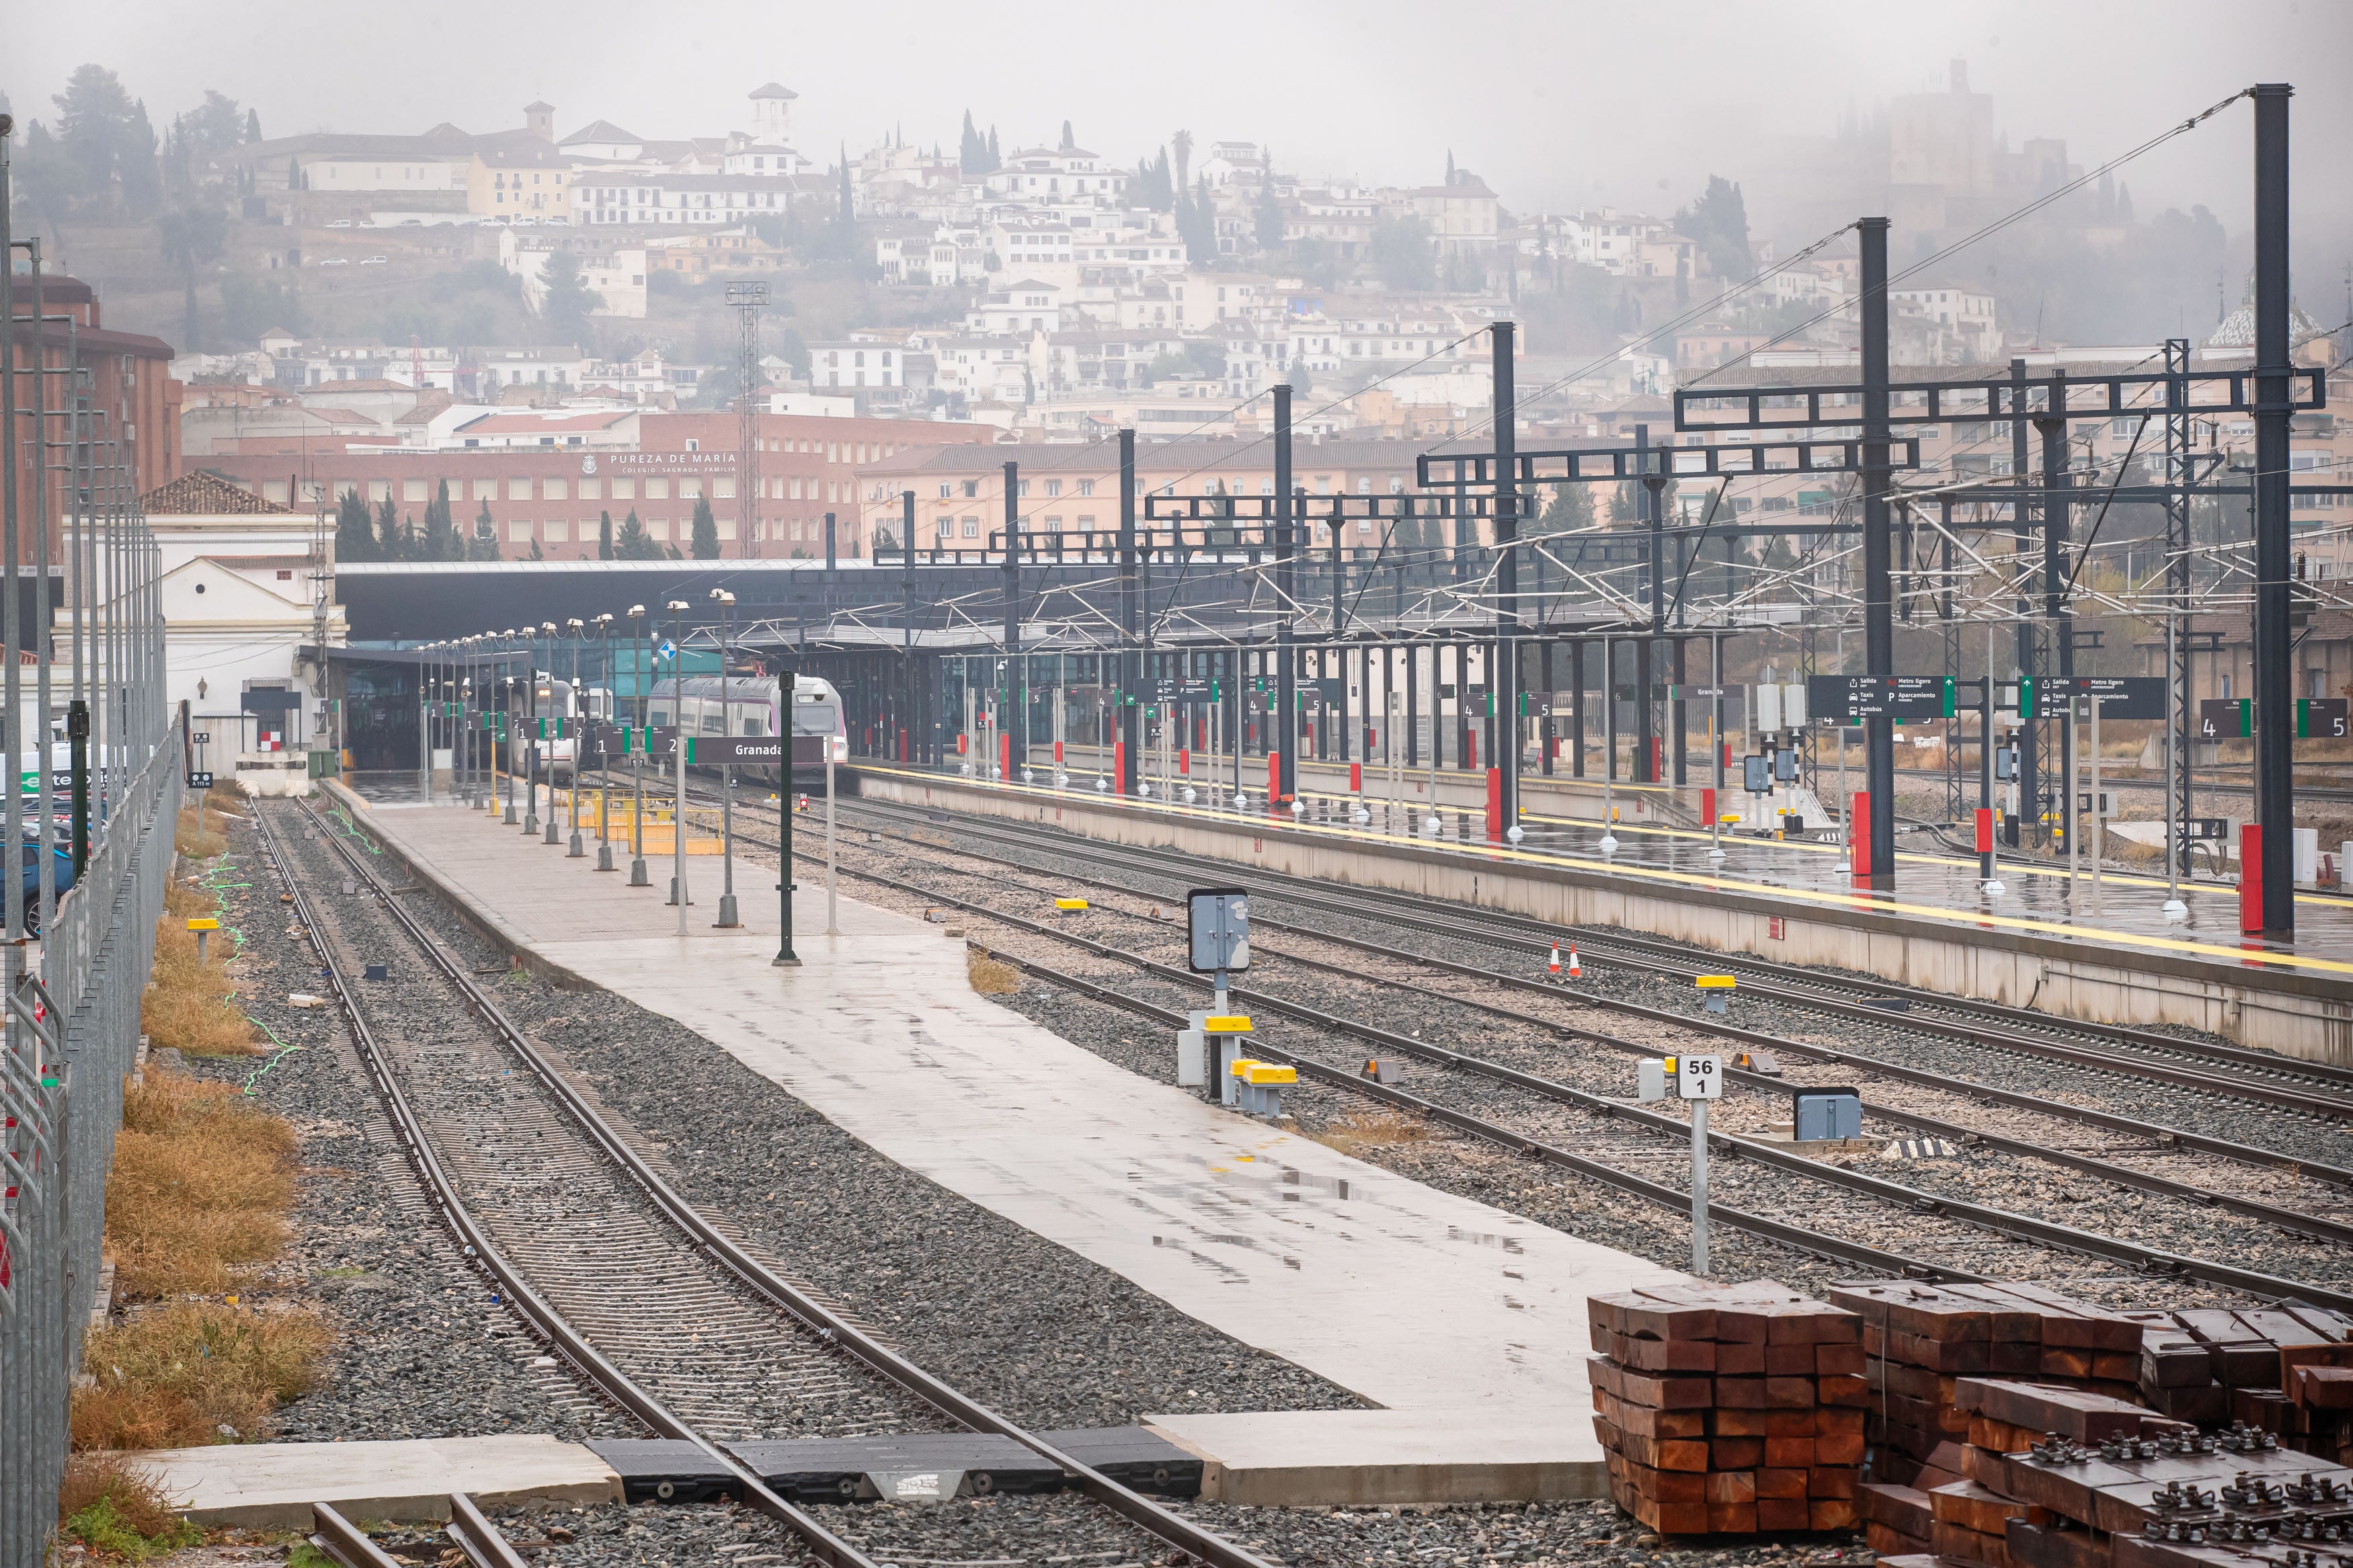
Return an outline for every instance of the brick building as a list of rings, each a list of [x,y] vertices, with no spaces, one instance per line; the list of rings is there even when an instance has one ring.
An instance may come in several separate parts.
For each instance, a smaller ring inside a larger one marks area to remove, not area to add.
[[[547,559],[594,558],[601,516],[609,510],[617,531],[632,510],[656,542],[688,551],[696,502],[709,500],[724,557],[768,558],[822,555],[824,513],[837,513],[837,552],[845,558],[868,552],[855,488],[860,468],[946,443],[990,442],[997,433],[987,426],[882,419],[760,415],[760,499],[750,540],[744,539],[738,484],[738,419],[733,413],[646,414],[638,416],[638,442],[627,450],[595,447],[557,432],[538,446],[470,449],[321,450],[319,443],[287,442],[282,450],[243,451],[209,459],[205,467],[272,501],[308,506],[355,490],[372,504],[386,500],[418,525],[441,480],[449,483],[453,521],[466,528],[488,511],[505,556],[528,555],[534,542]]]
[[[126,439],[131,459],[132,494],[141,494],[177,478],[182,470],[180,431],[182,384],[168,374],[174,350],[159,338],[103,328],[100,302],[90,285],[67,274],[45,274],[37,295],[31,277],[19,272],[13,279],[15,398],[19,414],[17,450],[20,517],[60,517],[67,495],[67,476],[44,464],[29,417],[36,395],[32,348],[37,337],[43,370],[40,396],[47,412],[44,437],[54,444],[69,437],[65,407],[70,379],[66,373],[77,363],[90,374],[90,408],[104,412],[103,421],[86,416],[82,434],[87,441]],[[70,321],[44,321],[35,331],[34,317],[71,317]]]

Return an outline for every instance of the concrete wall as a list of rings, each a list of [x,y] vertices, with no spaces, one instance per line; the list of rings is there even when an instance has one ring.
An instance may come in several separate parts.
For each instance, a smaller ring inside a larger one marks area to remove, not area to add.
[[[2305,974],[2254,971],[2173,953],[2155,954],[2003,931],[1975,931],[1904,917],[1815,907],[1758,894],[1676,887],[1565,868],[1519,866],[1458,852],[1359,843],[1318,831],[1166,815],[1141,805],[1071,795],[1062,797],[856,769],[857,791],[867,797],[1035,822],[1113,842],[1175,850],[1337,884],[1391,889],[1469,903],[1567,925],[1614,925],[1704,947],[1784,963],[1837,967],[1934,991],[2030,1007],[2062,1017],[2139,1026],[2185,1026],[2299,1058],[2353,1066],[2353,984]]]

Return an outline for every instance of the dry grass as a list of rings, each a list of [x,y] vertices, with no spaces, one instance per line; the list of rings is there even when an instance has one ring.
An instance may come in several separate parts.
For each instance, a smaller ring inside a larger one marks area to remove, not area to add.
[[[227,847],[226,829],[219,813],[207,808],[200,814],[195,806],[183,806],[175,823],[174,847],[182,857],[199,859],[210,858],[223,853]]]
[[[186,920],[212,914],[213,903],[197,889],[177,880],[167,889],[165,915],[158,921],[154,961],[150,984],[142,1001],[142,1027],[155,1047],[177,1048],[195,1055],[251,1055],[259,1050],[253,1026],[228,998],[233,985],[226,966],[234,946],[226,931],[213,932],[206,961],[198,963],[196,935],[185,930]]]
[[[1420,1118],[1392,1110],[1356,1111],[1338,1119],[1310,1137],[1343,1153],[1356,1155],[1372,1149],[1392,1147],[1423,1142],[1431,1136],[1430,1128]]]
[[[322,1320],[309,1311],[271,1312],[191,1300],[147,1310],[127,1323],[90,1334],[85,1362],[94,1382],[75,1390],[71,1412],[72,1444],[79,1450],[177,1447],[265,1437],[278,1405],[311,1389],[332,1335]]]
[[[1018,990],[1018,972],[1013,965],[989,956],[977,949],[967,949],[967,974],[970,984],[976,993],[990,995],[1012,994]]]
[[[118,1289],[137,1299],[225,1289],[238,1268],[271,1258],[283,1243],[294,1187],[294,1138],[290,1123],[258,1110],[233,1089],[151,1068],[143,1083],[128,1089],[107,1192],[106,1244],[118,1265]]]
[[[75,1454],[69,1459],[58,1502],[60,1534],[79,1542],[100,1558],[137,1562],[195,1542],[200,1533],[181,1517],[151,1469],[131,1463],[116,1453]]]

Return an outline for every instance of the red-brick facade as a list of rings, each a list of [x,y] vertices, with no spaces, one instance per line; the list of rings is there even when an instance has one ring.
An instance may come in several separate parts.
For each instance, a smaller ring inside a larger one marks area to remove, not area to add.
[[[696,500],[709,499],[725,558],[822,556],[824,514],[837,514],[837,552],[845,559],[866,553],[855,489],[858,468],[923,447],[995,439],[991,426],[901,420],[765,415],[759,417],[761,499],[754,515],[755,537],[744,540],[737,483],[739,426],[733,414],[647,414],[635,449],[549,447],[474,449],[243,453],[203,458],[202,466],[271,500],[306,505],[355,489],[372,504],[386,498],[421,527],[426,505],[447,479],[454,521],[468,527],[487,509],[506,558],[528,555],[534,541],[548,559],[595,558],[601,514],[610,511],[617,533],[632,510],[655,541],[688,551]]]

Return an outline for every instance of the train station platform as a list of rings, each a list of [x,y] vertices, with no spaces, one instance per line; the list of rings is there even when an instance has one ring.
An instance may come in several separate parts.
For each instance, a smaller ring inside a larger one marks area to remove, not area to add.
[[[599,985],[693,1029],[895,1162],[1129,1279],[1203,1322],[1350,1389],[1379,1410],[1147,1416],[1148,1423],[1205,1458],[1205,1495],[1266,1503],[1429,1502],[1604,1496],[1585,1372],[1588,1296],[1678,1276],[1643,1260],[1429,1187],[1129,1072],[972,991],[963,942],[934,925],[842,897],[839,937],[825,937],[823,890],[805,877],[797,900],[799,968],[773,967],[777,919],[765,871],[739,877],[745,929],[712,931],[717,865],[690,862],[694,905],[683,937],[661,886],[643,889],[464,808],[368,802],[332,785],[364,831],[529,962],[573,984]]]
[[[1603,823],[1524,807],[1524,839],[1516,847],[1485,838],[1484,805],[1439,805],[1440,831],[1429,832],[1427,804],[1392,805],[1366,781],[1366,822],[1354,821],[1355,796],[1307,794],[1304,814],[1266,814],[1262,791],[1250,792],[1256,809],[1238,812],[1197,784],[1196,797],[1112,798],[1078,775],[1068,788],[998,781],[864,762],[850,765],[858,792],[873,798],[1047,824],[1083,836],[1177,849],[1285,874],[1426,893],[1570,925],[1612,925],[1783,963],[1835,966],[1899,983],[2107,1023],[2190,1026],[2310,1059],[2353,1064],[2353,900],[2299,894],[2297,941],[2287,945],[2240,936],[2235,889],[2185,883],[2186,921],[2166,920],[2164,880],[2120,874],[2070,879],[2063,868],[2008,858],[1997,866],[2005,890],[1990,897],[1978,887],[1975,859],[1932,849],[1899,850],[1893,891],[1855,882],[1835,841],[1760,839],[1622,818],[1609,828],[1618,847],[1602,852]]]

